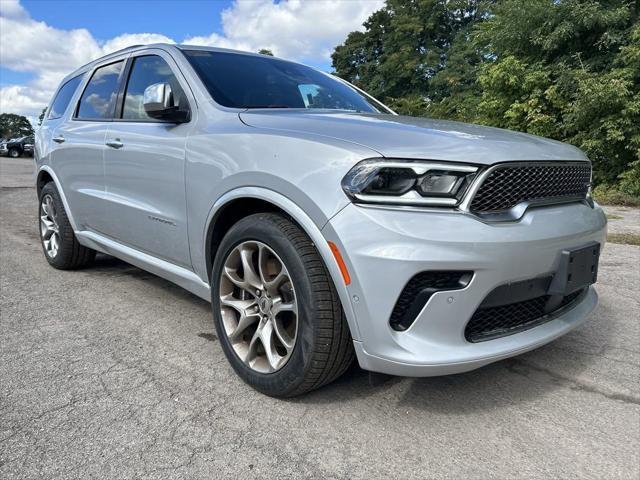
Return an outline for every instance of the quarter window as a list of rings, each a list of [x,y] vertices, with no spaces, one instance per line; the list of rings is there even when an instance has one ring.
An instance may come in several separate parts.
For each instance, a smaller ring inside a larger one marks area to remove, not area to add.
[[[77,119],[96,120],[113,119],[118,91],[118,82],[120,73],[124,62],[120,61],[96,69],[81,97],[77,114]]]
[[[143,98],[145,89],[151,85],[159,83],[168,83],[171,87],[173,95],[174,103],[179,109],[184,110],[188,109],[185,96],[181,87],[170,67],[164,59],[158,56],[143,56],[135,58],[131,70],[127,86],[122,117],[124,119],[150,121],[157,121],[148,116],[144,108],[144,102]]]
[[[82,74],[67,81],[59,90],[53,101],[47,117],[47,119],[56,119],[63,116],[79,84],[82,78]]]

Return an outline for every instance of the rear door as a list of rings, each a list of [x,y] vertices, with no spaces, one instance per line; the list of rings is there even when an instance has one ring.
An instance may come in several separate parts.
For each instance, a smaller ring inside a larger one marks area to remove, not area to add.
[[[187,84],[171,56],[164,51],[149,49],[136,54],[129,59],[125,76],[124,89],[121,93],[122,102],[107,134],[104,169],[108,225],[107,233],[124,244],[181,266],[191,268],[186,220],[185,169],[185,143],[194,123],[194,101]],[[181,109],[191,109],[193,119],[188,123],[176,124],[152,119],[144,112],[143,97],[145,88],[156,83],[169,83]]]
[[[85,78],[85,74],[80,74],[66,81],[57,91],[48,109],[40,127],[37,131],[36,140],[36,149],[39,161],[44,164],[51,164],[54,154],[61,146],[61,141],[57,134],[60,125],[71,117],[73,108],[69,106],[75,104],[80,94],[78,91],[80,86]]]
[[[124,59],[99,66],[94,70],[85,87],[71,119],[60,124],[52,134],[52,141],[57,145],[52,156],[53,167],[62,185],[77,226],[81,230],[93,230],[102,233],[105,225],[104,180],[104,164],[105,140],[108,127],[114,115],[119,84],[124,67]]]

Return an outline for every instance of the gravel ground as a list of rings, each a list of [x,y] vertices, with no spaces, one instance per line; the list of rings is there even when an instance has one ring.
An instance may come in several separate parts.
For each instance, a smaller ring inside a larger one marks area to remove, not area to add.
[[[371,375],[355,367],[336,383],[298,399],[283,401],[262,396],[244,385],[229,368],[215,336],[208,304],[174,285],[113,258],[100,256],[95,267],[79,272],[59,272],[47,266],[38,239],[31,159],[0,159],[0,287],[0,479],[19,478],[490,478],[640,478],[640,247],[609,244],[603,252],[599,285],[601,304],[591,320],[581,328],[536,351],[465,374],[437,378],[411,379]],[[638,211],[631,211],[630,226],[638,227]]]
[[[609,221],[608,228],[608,232],[611,234],[633,234],[640,235],[640,208],[607,206],[605,207]]]

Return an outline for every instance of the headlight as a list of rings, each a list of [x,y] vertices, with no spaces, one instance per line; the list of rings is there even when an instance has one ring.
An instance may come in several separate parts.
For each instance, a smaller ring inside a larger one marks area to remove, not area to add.
[[[342,186],[346,194],[356,202],[428,206],[457,206],[478,171],[478,167],[472,165],[438,162],[402,160],[366,160],[357,164],[343,179]]]

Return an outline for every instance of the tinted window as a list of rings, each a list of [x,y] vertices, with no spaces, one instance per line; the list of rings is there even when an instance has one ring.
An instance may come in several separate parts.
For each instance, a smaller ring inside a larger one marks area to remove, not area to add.
[[[69,80],[60,88],[52,104],[47,119],[56,119],[61,117],[65,112],[78,86],[82,79],[82,74]]]
[[[108,119],[113,117],[118,89],[118,79],[123,65],[123,61],[97,68],[93,75],[81,97],[77,114],[77,118],[84,119]]]
[[[178,82],[171,69],[165,60],[158,56],[144,56],[135,58],[128,81],[122,118],[129,119],[154,120],[145,113],[143,101],[144,90],[149,86],[158,83],[169,83],[172,89],[175,105],[182,109],[186,109],[186,99]]]
[[[299,108],[334,109],[381,113],[389,113],[385,108],[342,82],[309,67],[286,61],[267,57],[199,50],[191,50],[184,53],[216,102],[226,107],[243,108]]]

